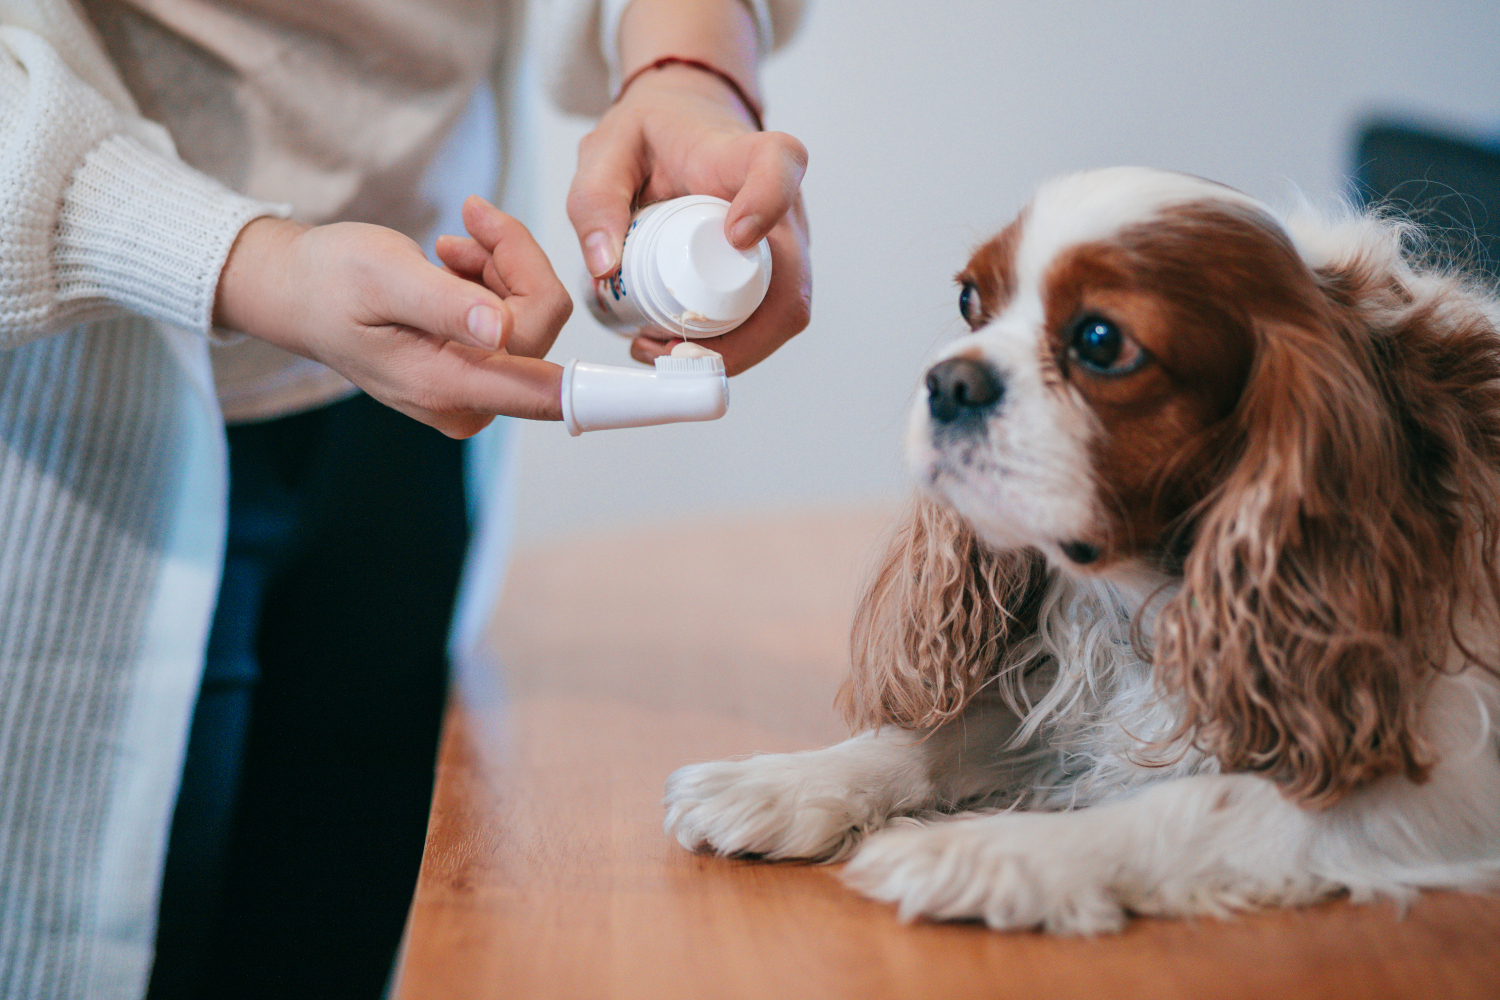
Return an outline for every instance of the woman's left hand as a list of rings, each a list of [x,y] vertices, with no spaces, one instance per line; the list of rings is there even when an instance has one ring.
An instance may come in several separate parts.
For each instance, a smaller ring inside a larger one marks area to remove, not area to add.
[[[808,158],[802,143],[786,133],[756,131],[749,112],[733,88],[712,73],[687,65],[670,64],[639,74],[580,145],[578,168],[568,198],[568,213],[577,232],[590,273],[598,277],[616,270],[633,207],[688,194],[708,194],[731,201],[725,231],[731,242],[743,250],[768,237],[772,254],[772,281],[763,305],[742,326],[722,336],[699,341],[722,355],[731,376],[755,365],[807,326],[810,316],[811,277],[808,255],[808,229],[799,189]],[[670,350],[672,333],[638,335],[631,346],[631,356],[645,364]]]

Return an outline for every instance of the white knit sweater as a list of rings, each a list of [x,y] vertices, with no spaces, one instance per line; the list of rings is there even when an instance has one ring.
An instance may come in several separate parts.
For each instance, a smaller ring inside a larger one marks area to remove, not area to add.
[[[286,209],[243,197],[179,162],[167,132],[141,117],[74,0],[0,0],[0,998],[137,998],[149,974],[157,892],[168,827],[222,561],[226,497],[226,452],[205,341],[219,272],[235,237],[247,220]],[[552,92],[563,108],[599,111],[617,74],[605,56],[626,0],[566,0],[544,14]],[[768,47],[795,30],[801,0],[749,0]]]

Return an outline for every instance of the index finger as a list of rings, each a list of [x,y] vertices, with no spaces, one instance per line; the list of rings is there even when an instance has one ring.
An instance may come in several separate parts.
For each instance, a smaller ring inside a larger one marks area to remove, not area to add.
[[[461,359],[450,371],[436,373],[445,379],[452,403],[456,409],[488,414],[504,414],[525,419],[551,421],[562,420],[561,398],[562,366],[544,360],[497,353]],[[451,351],[446,358],[457,360]]]
[[[548,257],[525,226],[477,196],[469,196],[463,207],[464,222],[474,240],[487,251],[489,258],[483,269],[483,283],[504,296],[514,321],[514,327],[506,346],[512,354],[539,358],[547,352],[572,310],[572,299],[557,277]]]

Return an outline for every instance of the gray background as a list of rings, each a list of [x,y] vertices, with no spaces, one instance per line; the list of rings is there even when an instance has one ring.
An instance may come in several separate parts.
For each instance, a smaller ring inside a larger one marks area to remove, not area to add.
[[[523,544],[674,517],[896,500],[904,490],[898,453],[903,416],[927,354],[960,331],[952,276],[972,247],[1013,216],[1037,181],[1055,173],[1111,164],[1135,163],[1194,172],[1283,205],[1300,191],[1319,202],[1345,191],[1355,126],[1374,111],[1403,113],[1462,130],[1500,132],[1500,3],[1324,2],[1118,2],[1024,3],[816,0],[801,34],[765,71],[769,126],[798,135],[812,154],[804,188],[812,225],[815,293],[812,326],[770,360],[732,382],[732,411],[718,423],[606,432],[571,439],[558,423],[520,426],[516,542]],[[525,214],[566,282],[580,290],[583,264],[562,207],[585,122],[556,115],[534,92],[526,97],[541,158],[528,160],[517,178],[530,206]],[[625,342],[594,324],[581,304],[551,356],[626,364]]]

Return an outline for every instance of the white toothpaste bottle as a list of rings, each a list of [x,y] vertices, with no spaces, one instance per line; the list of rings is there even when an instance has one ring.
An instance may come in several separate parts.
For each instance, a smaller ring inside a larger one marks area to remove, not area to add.
[[[620,334],[632,337],[647,326],[688,339],[715,337],[738,327],[756,310],[766,295],[771,275],[771,253],[766,239],[746,251],[737,250],[723,233],[730,203],[716,197],[695,195],[652,204],[636,213],[625,238],[620,267],[615,275],[593,281],[592,294],[587,296],[592,313],[601,323]]]

